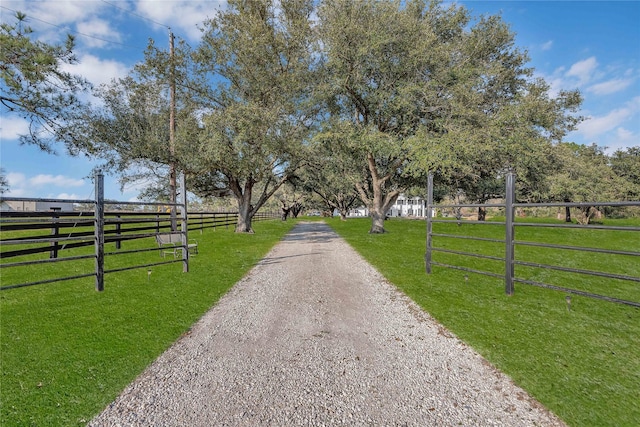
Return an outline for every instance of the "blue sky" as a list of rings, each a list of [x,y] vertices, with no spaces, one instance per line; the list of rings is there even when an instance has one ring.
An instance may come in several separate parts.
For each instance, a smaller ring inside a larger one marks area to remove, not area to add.
[[[516,45],[528,51],[535,73],[551,84],[553,94],[562,89],[580,89],[584,98],[581,114],[587,118],[566,140],[584,144],[596,143],[612,152],[616,149],[640,145],[640,1],[461,1],[475,15],[500,13],[516,34]],[[13,9],[26,12],[38,37],[50,43],[62,41],[70,31],[77,39],[76,53],[81,62],[70,71],[84,76],[96,85],[125,76],[134,64],[141,59],[149,38],[153,38],[159,47],[168,46],[168,28],[193,46],[197,45],[200,32],[197,27],[208,17],[214,16],[218,7],[224,7],[224,1],[206,0],[179,1],[69,0],[23,1],[1,0],[0,9],[2,22],[12,22]],[[18,197],[65,198],[84,199],[93,197],[93,185],[88,176],[94,165],[85,158],[66,156],[61,145],[57,156],[42,153],[34,146],[19,146],[16,135],[25,132],[26,124],[3,110],[0,120],[0,163],[9,181],[10,191],[7,195]],[[121,192],[115,178],[106,177],[106,197],[119,200],[134,200],[139,190],[132,186]]]

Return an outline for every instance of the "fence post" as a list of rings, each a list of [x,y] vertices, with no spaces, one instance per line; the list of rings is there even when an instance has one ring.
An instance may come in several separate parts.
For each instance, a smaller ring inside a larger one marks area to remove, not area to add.
[[[505,245],[505,291],[507,295],[512,295],[514,292],[514,209],[513,205],[515,196],[515,174],[512,172],[508,172],[506,176],[505,218],[506,216]]]
[[[62,209],[59,207],[51,207],[49,211],[52,211],[52,228],[50,234],[55,240],[50,243],[51,248],[49,258],[54,259],[58,257],[58,251],[60,247],[58,239],[59,237],[59,226],[58,221],[59,217],[59,213]]]
[[[116,249],[121,249],[121,239],[120,241],[121,235],[121,215],[117,215],[116,218],[117,221],[116,226]]]
[[[96,199],[95,204],[95,224],[94,230],[95,263],[95,275],[96,273],[95,284],[96,290],[100,292],[104,290],[104,176],[101,171],[97,171],[95,175],[95,195]]]
[[[182,249],[183,272],[185,273],[189,272],[188,231],[187,201],[186,188],[186,175],[181,171],[179,179],[179,191],[181,196],[180,217],[181,221],[182,239],[183,251]]]
[[[429,174],[428,178],[427,199],[426,208],[426,249],[425,257],[426,273],[430,275],[432,271],[431,267],[432,253],[432,216],[433,194],[433,174]]]

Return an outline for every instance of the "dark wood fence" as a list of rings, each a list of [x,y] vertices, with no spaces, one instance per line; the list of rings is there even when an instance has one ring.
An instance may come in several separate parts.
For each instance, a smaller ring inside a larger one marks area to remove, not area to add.
[[[566,251],[590,252],[604,256],[614,256],[632,257],[640,261],[640,252],[625,248],[609,249],[594,247],[587,247],[518,240],[516,235],[517,229],[528,227],[549,227],[560,229],[615,231],[634,234],[640,242],[640,227],[628,226],[609,226],[598,224],[585,225],[562,223],[529,223],[515,220],[515,209],[535,208],[596,207],[609,207],[620,208],[640,206],[640,201],[572,203],[517,203],[515,197],[515,175],[511,173],[506,176],[505,195],[504,203],[484,204],[433,204],[433,176],[429,176],[427,204],[427,238],[425,260],[427,274],[431,274],[433,266],[440,266],[504,279],[506,295],[513,295],[516,283],[531,285],[566,292],[568,304],[572,294],[640,307],[640,301],[634,301],[538,281],[516,274],[516,265],[533,269],[544,269],[575,274],[577,282],[583,276],[599,277],[605,279],[611,279],[640,284],[636,269],[629,274],[617,274],[609,272],[536,262],[524,259],[515,259],[516,247],[535,247]],[[433,215],[434,209],[450,209],[458,212],[463,208],[495,208],[504,210],[505,222],[478,221],[470,220],[458,221],[458,224],[479,224],[489,227],[500,227],[504,229],[503,238],[480,237],[468,234],[436,233],[433,228],[437,223],[452,224],[452,220],[442,219],[435,219]],[[467,239],[467,241],[481,241],[495,243],[504,245],[504,256],[489,255],[434,246],[434,242],[447,239]],[[470,260],[474,258],[495,261],[503,264],[503,273],[490,272],[462,265],[455,265],[433,261],[433,255],[438,252],[462,256]],[[598,244],[596,235],[594,245]]]
[[[0,269],[77,261],[88,259],[95,259],[93,271],[84,273],[11,284],[0,283],[2,290],[95,276],[95,289],[101,292],[104,288],[104,275],[120,271],[145,268],[172,263],[182,263],[184,273],[189,271],[189,251],[186,250],[190,232],[201,232],[210,228],[235,226],[237,222],[237,212],[188,212],[184,202],[173,204],[165,202],[155,203],[104,201],[103,175],[97,174],[96,179],[96,200],[48,199],[35,199],[2,197],[1,201],[14,201],[29,203],[79,204],[83,206],[93,206],[94,210],[65,212],[57,209],[42,212],[4,211],[0,212]],[[144,248],[123,250],[123,242],[153,238],[160,233],[176,232],[181,234],[181,259],[164,259],[154,262],[104,270],[104,256],[121,256],[134,253],[149,252],[160,252],[157,244]],[[70,249],[94,246],[94,254],[69,255]],[[254,217],[254,221],[280,217],[278,213],[260,212]],[[113,244],[115,251],[105,252],[105,245]],[[119,210],[109,210],[116,205]],[[176,214],[170,213],[174,206]],[[128,206],[129,210],[121,209]]]

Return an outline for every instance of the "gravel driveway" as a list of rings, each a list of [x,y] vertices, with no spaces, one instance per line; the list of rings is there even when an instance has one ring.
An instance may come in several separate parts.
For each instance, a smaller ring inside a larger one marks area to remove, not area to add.
[[[238,283],[181,339],[162,355],[144,372],[102,413],[90,422],[91,426],[434,426],[559,426],[564,424],[529,396],[392,286],[326,225],[315,223],[299,223],[244,279]]]

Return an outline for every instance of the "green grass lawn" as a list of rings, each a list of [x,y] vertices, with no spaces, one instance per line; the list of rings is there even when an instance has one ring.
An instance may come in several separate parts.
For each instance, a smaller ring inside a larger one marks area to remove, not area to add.
[[[254,224],[256,235],[236,235],[230,227],[189,234],[199,240],[200,254],[192,258],[190,273],[184,274],[180,263],[154,267],[149,277],[146,269],[107,274],[104,293],[95,292],[92,278],[0,291],[0,395],[1,399],[0,426],[82,425],[107,405],[162,352],[181,336],[293,226],[294,222],[267,221]],[[390,280],[425,309],[572,426],[637,426],[640,418],[640,309],[574,295],[570,312],[563,293],[516,283],[515,295],[506,297],[502,280],[434,266],[433,275],[424,274],[425,230],[424,221],[391,220],[386,223],[389,234],[368,235],[369,219],[351,219],[345,223],[331,218],[328,223]],[[608,232],[521,228],[517,229],[517,239],[640,251],[638,236]],[[528,248],[516,250],[517,258],[640,276],[638,261],[621,255],[609,260],[602,256]],[[534,280],[640,301],[640,286],[613,280],[580,278],[558,272],[518,270],[518,274],[531,274]],[[91,271],[92,260],[2,270],[2,284],[17,282],[18,276],[34,280],[58,273],[61,268],[69,275]],[[434,245],[453,249],[503,256],[502,244],[439,238]],[[501,226],[434,224],[434,231],[501,238]],[[440,253],[433,256],[436,261],[501,273],[501,263]],[[106,258],[107,270],[160,260],[157,251]],[[123,250],[156,245],[142,240],[123,243]]]
[[[104,293],[94,291],[94,278],[89,278],[8,290],[0,292],[0,358],[1,364],[0,395],[1,399],[0,426],[62,426],[83,425],[108,404],[147,366],[183,334],[293,226],[293,222],[265,221],[254,223],[255,235],[241,235],[233,233],[233,227],[191,233],[199,242],[199,254],[191,258],[190,273],[182,273],[181,263],[152,267],[150,276],[145,268],[106,275]],[[19,267],[2,270],[2,284],[20,283],[56,274],[69,276],[92,271],[93,260],[45,265],[38,265],[23,269]],[[157,251],[144,253],[109,257],[105,260],[107,269],[161,261]],[[139,247],[154,247],[155,241],[123,242],[123,250]],[[88,249],[71,250],[64,257]],[[19,274],[27,280],[17,280]]]
[[[566,309],[565,293],[516,283],[515,295],[506,297],[503,280],[436,266],[431,275],[425,275],[425,221],[394,220],[386,221],[387,234],[369,236],[370,219],[351,219],[346,222],[330,219],[329,224],[387,278],[445,326],[470,345],[571,426],[640,426],[640,309],[573,295],[571,310]],[[517,239],[640,251],[640,240],[636,233],[601,232],[520,227],[516,232]],[[603,271],[619,272],[636,277],[640,277],[640,263],[632,257],[582,254],[571,251],[558,252],[536,248],[516,249],[516,258]],[[595,279],[544,270],[531,272],[521,268],[516,275],[532,274],[531,279],[575,289],[640,301],[640,284],[599,278]],[[504,257],[504,245],[470,240],[435,238],[435,246]],[[485,237],[503,238],[503,227],[465,224],[460,227],[453,224],[434,224],[434,232],[469,234]],[[433,259],[447,264],[462,265],[484,271],[503,272],[502,263],[436,252]]]

